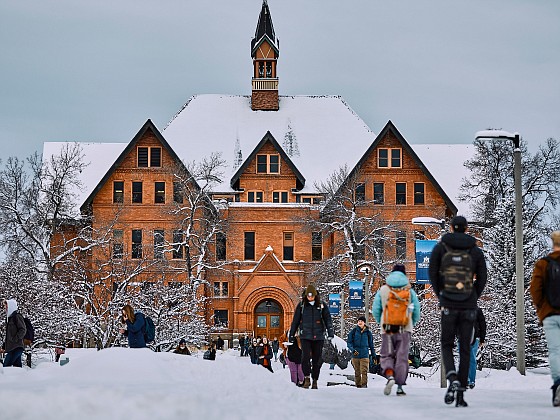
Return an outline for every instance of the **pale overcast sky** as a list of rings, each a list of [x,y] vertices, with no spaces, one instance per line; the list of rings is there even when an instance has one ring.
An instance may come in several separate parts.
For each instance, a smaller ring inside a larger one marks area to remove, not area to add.
[[[475,132],[490,127],[519,132],[531,145],[541,144],[549,137],[560,138],[560,0],[526,0],[268,0],[276,34],[280,41],[279,78],[281,95],[341,95],[376,134],[390,118],[410,143],[471,143]],[[7,1],[0,2],[0,129],[1,159],[13,154],[22,157],[41,150],[43,141],[83,141],[128,142],[149,117],[161,129],[192,95],[208,93],[250,95],[251,67],[250,46],[263,0],[117,0],[51,0]]]

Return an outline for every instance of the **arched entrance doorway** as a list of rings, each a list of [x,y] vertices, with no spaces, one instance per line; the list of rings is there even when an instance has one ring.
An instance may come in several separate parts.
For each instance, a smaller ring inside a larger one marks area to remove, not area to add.
[[[281,337],[283,330],[283,311],[279,303],[271,299],[267,299],[260,302],[255,309],[255,320],[254,324],[256,328],[255,332],[257,336],[261,336],[265,335],[271,340],[275,337]]]

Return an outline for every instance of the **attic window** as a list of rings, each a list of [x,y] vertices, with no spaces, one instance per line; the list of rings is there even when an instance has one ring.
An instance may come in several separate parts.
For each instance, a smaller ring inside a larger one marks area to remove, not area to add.
[[[378,148],[378,168],[402,168],[401,155],[401,148]]]
[[[265,173],[274,174],[278,174],[279,170],[280,160],[279,155],[275,154],[271,155],[267,155],[261,154],[263,155],[257,155],[257,173],[262,174],[267,174]]]
[[[137,147],[137,167],[161,167],[161,147]]]

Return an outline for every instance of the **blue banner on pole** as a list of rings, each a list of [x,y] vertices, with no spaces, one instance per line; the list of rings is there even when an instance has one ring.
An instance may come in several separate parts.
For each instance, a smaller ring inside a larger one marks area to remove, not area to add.
[[[424,283],[429,283],[429,263],[432,251],[438,240],[416,240],[416,282],[421,284]]]
[[[353,309],[362,308],[363,306],[363,291],[364,281],[349,281],[349,308]]]
[[[340,312],[341,298],[339,293],[335,293],[333,294],[329,294],[329,310],[331,315],[338,315]]]

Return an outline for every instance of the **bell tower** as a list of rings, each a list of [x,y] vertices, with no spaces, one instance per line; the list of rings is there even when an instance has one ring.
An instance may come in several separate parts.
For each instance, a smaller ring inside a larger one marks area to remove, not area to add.
[[[267,0],[263,0],[262,7],[256,29],[255,36],[251,42],[251,54],[253,61],[253,70],[252,85],[251,106],[253,110],[262,110],[273,111],[279,109],[277,62],[279,55],[279,40],[276,38],[268,5]]]

